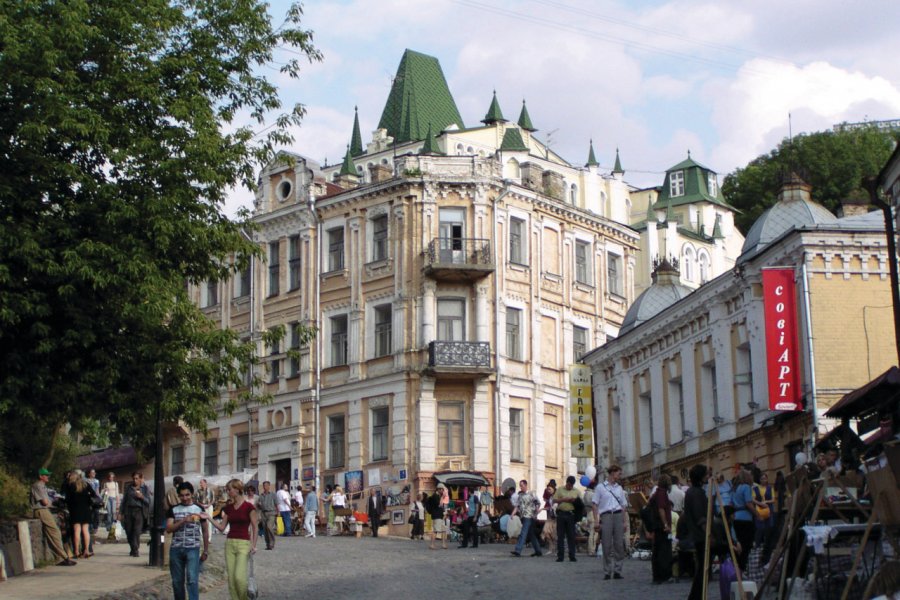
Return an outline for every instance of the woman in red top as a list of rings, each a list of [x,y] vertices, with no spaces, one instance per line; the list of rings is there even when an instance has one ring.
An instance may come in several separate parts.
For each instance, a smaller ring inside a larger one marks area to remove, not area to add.
[[[228,502],[222,511],[220,523],[213,521],[213,525],[222,532],[230,525],[225,545],[225,555],[228,583],[231,600],[248,600],[248,569],[249,555],[256,552],[258,529],[258,516],[255,507],[243,496],[244,486],[240,480],[232,479],[226,485],[226,492],[228,496]]]

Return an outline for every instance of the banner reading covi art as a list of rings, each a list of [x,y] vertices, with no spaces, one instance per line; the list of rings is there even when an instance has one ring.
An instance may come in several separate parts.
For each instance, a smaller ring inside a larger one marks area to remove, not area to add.
[[[794,411],[803,410],[800,376],[798,329],[798,316],[796,302],[796,290],[793,268],[770,268],[762,270],[766,343],[766,362],[768,378],[769,402],[769,410]]]

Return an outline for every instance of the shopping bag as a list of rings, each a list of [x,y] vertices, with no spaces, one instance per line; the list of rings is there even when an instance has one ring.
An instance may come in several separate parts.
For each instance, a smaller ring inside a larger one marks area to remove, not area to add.
[[[254,559],[252,553],[248,559],[248,592],[247,596],[249,600],[257,600],[259,597],[259,593],[254,571]]]
[[[276,534],[280,536],[284,534],[285,528],[283,519],[280,515],[276,517]]]
[[[731,583],[737,581],[737,570],[730,557],[724,560],[721,564],[719,574],[720,596],[722,600],[729,600],[731,589]]]
[[[114,526],[115,532],[115,537],[116,541],[124,541],[127,539],[127,535],[121,523],[117,521]]]
[[[512,516],[509,520],[507,524],[507,533],[510,538],[517,538],[522,530],[522,524],[521,519],[517,516]]]

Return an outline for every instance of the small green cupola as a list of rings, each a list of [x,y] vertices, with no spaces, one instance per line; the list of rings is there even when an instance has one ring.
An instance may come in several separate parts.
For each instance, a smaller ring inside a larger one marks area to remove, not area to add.
[[[492,100],[489,108],[484,118],[481,122],[486,125],[492,125],[496,123],[503,123],[507,122],[502,113],[497,98],[496,91],[494,91]]]
[[[351,148],[349,144],[348,146],[339,173],[340,176],[344,176],[349,175],[354,176],[358,176],[351,154]]]
[[[595,156],[594,147],[593,149],[592,138],[589,142],[589,152],[587,160],[585,167],[593,167],[600,166]]]
[[[436,138],[433,134],[431,125],[429,124],[427,129],[426,138],[420,154],[427,155],[442,155],[443,153],[438,146]]]
[[[521,129],[533,133],[538,130],[533,126],[529,113],[528,113],[525,100],[523,98],[522,107],[517,123]]]
[[[619,150],[620,149],[616,148],[616,156],[614,166],[612,173],[614,175],[624,175],[624,170],[622,167],[619,154]]]
[[[364,154],[358,116],[358,107],[354,106],[355,115],[354,116],[354,122],[349,150],[352,157],[356,158]]]

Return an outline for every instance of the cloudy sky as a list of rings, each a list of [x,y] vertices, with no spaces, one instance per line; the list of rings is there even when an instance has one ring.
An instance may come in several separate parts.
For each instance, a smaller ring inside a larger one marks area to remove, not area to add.
[[[438,57],[467,127],[479,124],[496,89],[504,116],[514,121],[524,98],[539,136],[573,163],[584,163],[591,137],[600,163],[609,168],[619,147],[628,182],[641,186],[660,184],[663,170],[685,158],[687,152],[723,175],[771,149],[788,134],[788,112],[794,133],[824,130],[836,123],[900,118],[900,38],[895,27],[900,21],[900,3],[895,0],[842,1],[838,0],[669,1],[555,0],[307,0],[304,26],[314,31],[316,45],[324,54],[323,62],[307,67],[299,80],[282,79],[273,71],[285,103],[302,102],[309,111],[290,150],[330,164],[341,159],[351,132],[354,105],[358,105],[364,144],[376,127],[402,53],[407,48]],[[250,192],[235,192],[226,210],[250,204]],[[288,0],[271,0],[273,16],[284,15]],[[285,61],[290,55],[281,49],[275,59]]]

